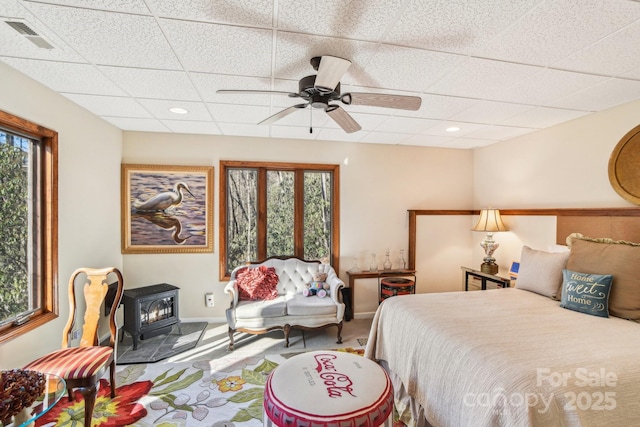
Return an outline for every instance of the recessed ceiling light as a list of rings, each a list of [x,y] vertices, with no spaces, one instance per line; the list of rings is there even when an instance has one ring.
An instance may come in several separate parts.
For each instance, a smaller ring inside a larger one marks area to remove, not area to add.
[[[181,108],[177,107],[173,107],[169,109],[169,111],[175,114],[187,114],[188,112],[188,110]]]
[[[445,129],[448,132],[457,132],[461,130],[460,127],[452,126],[453,127],[449,127]]]

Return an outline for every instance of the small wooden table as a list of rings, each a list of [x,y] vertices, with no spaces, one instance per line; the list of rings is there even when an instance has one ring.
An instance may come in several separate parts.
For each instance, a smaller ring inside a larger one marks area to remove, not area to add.
[[[481,290],[487,290],[487,282],[495,283],[497,288],[506,288],[510,287],[510,278],[500,276],[487,273],[481,271],[466,267],[462,266],[461,269],[463,272],[463,280],[464,290],[467,291],[469,290],[469,280],[470,276],[478,278],[481,280]]]
[[[380,290],[380,282],[381,278],[390,277],[412,276],[414,280],[414,287],[416,280],[416,269],[396,269],[394,270],[382,270],[354,272],[346,272],[349,276],[349,285],[351,300],[353,314],[355,319],[355,300],[354,296],[355,292],[355,280],[367,278],[378,278],[378,294]],[[415,286],[414,288],[414,294],[415,292]]]

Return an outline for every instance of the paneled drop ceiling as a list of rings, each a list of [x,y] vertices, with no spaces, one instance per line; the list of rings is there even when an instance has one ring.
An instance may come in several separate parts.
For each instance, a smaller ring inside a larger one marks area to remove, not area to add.
[[[640,98],[640,3],[632,0],[147,0],[64,0],[50,1],[0,0],[0,60],[57,92],[123,130],[312,139],[448,147],[465,149],[485,146],[632,101]],[[304,108],[268,126],[256,123],[301,100],[282,95],[216,94],[217,89],[248,89],[298,92],[298,79],[316,73],[308,62],[312,56],[332,55],[349,59],[353,64],[341,80],[342,92],[376,92],[420,96],[423,106],[417,111],[349,105],[342,105],[362,126],[362,130],[348,135],[320,109]],[[5,21],[22,23],[37,34],[23,35]],[[186,115],[169,112],[173,106],[187,110]],[[49,43],[52,49],[37,46]]]

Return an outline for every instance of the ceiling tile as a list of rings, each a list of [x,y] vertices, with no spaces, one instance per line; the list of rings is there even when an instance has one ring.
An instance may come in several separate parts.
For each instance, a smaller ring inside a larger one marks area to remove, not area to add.
[[[170,130],[157,119],[132,118],[118,117],[103,117],[102,118],[117,127],[123,130],[128,131],[158,132],[169,132]]]
[[[146,6],[144,0],[37,0],[41,3],[46,3],[54,5],[69,6],[118,12],[142,14],[149,14],[149,10]],[[30,0],[25,0],[25,2],[30,2]]]
[[[378,126],[373,129],[377,132],[386,132],[409,133],[420,133],[433,126],[439,122],[433,120],[418,118],[395,116],[379,122]]]
[[[208,103],[207,106],[215,121],[220,123],[224,122],[233,123],[257,124],[266,119],[277,112],[277,111],[272,112],[269,107],[262,106],[242,105],[216,104]]]
[[[40,19],[66,42],[72,45],[81,56],[94,64],[165,69],[179,69],[180,66],[168,43],[153,17],[58,6],[40,3],[29,3],[30,10],[37,14]]]
[[[479,101],[473,106],[450,117],[450,119],[465,122],[492,124],[498,123],[508,118],[524,112],[534,107],[528,105],[490,101]]]
[[[183,71],[157,70],[134,68],[99,66],[98,69],[108,76],[108,77],[131,96],[143,98],[166,99],[196,101],[200,99],[187,74]]]
[[[476,123],[462,122],[446,120],[434,122],[432,126],[421,133],[427,135],[450,137],[460,137],[476,131],[483,128],[485,125]],[[447,131],[447,128],[457,127],[459,130],[455,132]]]
[[[227,123],[218,123],[218,126],[221,130],[224,135],[244,136],[261,137],[269,137],[269,126],[260,126],[253,124]]]
[[[492,95],[504,88],[520,82],[537,72],[541,68],[531,66],[477,58],[468,58],[457,65],[455,69],[431,86],[427,87],[426,92],[482,99],[492,99]]]
[[[427,146],[435,147],[440,146],[444,146],[450,141],[454,139],[450,137],[431,135],[413,135],[402,141],[402,145]]]
[[[271,76],[271,68],[270,64],[273,34],[270,30],[214,24],[161,19],[161,24],[171,43],[185,68],[189,71],[267,77]]]
[[[386,45],[381,45],[364,71],[369,78],[378,84],[373,85],[358,81],[360,85],[403,90],[421,91],[435,82],[460,64],[464,57],[456,55],[418,49]]]
[[[41,61],[32,59],[10,58],[0,58],[3,61],[14,68],[56,91],[61,92],[79,93],[99,95],[126,96],[126,93],[118,87],[101,73],[93,66],[86,64],[67,63],[46,61]]]
[[[502,0],[497,4],[488,5],[487,0],[467,0],[463,1],[435,0],[429,2],[429,6],[425,7],[424,0],[411,0],[402,10],[402,14],[387,31],[384,36],[384,40],[396,44],[448,52],[472,53],[521,17],[540,0]]]
[[[373,43],[309,35],[279,31],[276,46],[274,70],[274,77],[280,79],[287,79],[297,81],[306,76],[317,74],[309,62],[312,57],[327,55],[344,58],[351,61],[351,66],[341,80],[341,83],[347,84],[355,82],[362,84],[373,81],[367,75],[360,73],[370,60],[377,46]]]
[[[191,0],[187,1],[165,0],[146,0],[156,15],[163,17],[200,21],[266,27],[270,27],[273,22],[273,1],[269,0]]]
[[[332,0],[316,1],[278,0],[278,28],[285,30],[315,34],[328,35],[365,40],[377,40],[394,18],[394,14],[389,11],[397,11],[405,0],[378,0],[356,1]],[[310,17],[317,17],[320,19],[310,19]]]
[[[547,66],[607,36],[619,28],[632,22],[640,17],[640,8],[637,3],[629,1],[583,0],[555,0],[540,2],[538,6],[511,26],[483,48],[477,51],[475,55],[516,62]]]
[[[640,81],[620,79],[609,79],[609,80],[548,104],[549,106],[553,107],[589,111],[598,111],[640,98]]]
[[[382,132],[378,132],[372,131],[363,136],[360,140],[362,142],[376,143],[385,144],[398,144],[412,135],[408,133],[398,133]]]
[[[566,96],[578,91],[605,81],[606,77],[592,75],[588,74],[550,69],[544,69],[516,84],[495,93],[492,98],[498,100],[509,102],[541,105]]]
[[[145,99],[140,98],[136,100],[155,116],[157,119],[170,120],[201,121],[211,121],[212,118],[204,103],[199,102],[179,101],[167,100]],[[186,114],[178,114],[172,113],[169,109],[174,107],[184,109],[189,112]]]
[[[316,139],[318,133],[309,133],[309,129],[307,127],[293,126],[288,126],[270,125],[270,133],[271,137],[278,138],[284,138],[307,139]]]
[[[467,137],[477,139],[484,139],[497,141],[509,139],[535,131],[537,129],[504,126],[488,125],[468,134]]]
[[[537,107],[510,118],[500,123],[504,125],[534,128],[543,128],[551,126],[590,114],[589,112],[542,107]]]
[[[97,115],[102,116],[124,117],[143,118],[152,118],[152,115],[131,98],[121,97],[102,96],[62,93],[69,99]]]
[[[195,134],[207,134],[220,135],[221,133],[216,124],[212,122],[177,120],[162,120],[162,123],[174,133]]]
[[[7,17],[12,21],[16,21],[27,25],[37,34],[55,48],[49,49],[40,48],[27,38],[6,24],[5,19],[0,20],[0,56],[4,55],[14,57],[32,58],[59,61],[76,62],[87,62],[85,60],[50,29],[24,7],[16,1],[12,0],[0,0],[0,17]]]
[[[616,76],[629,70],[640,67],[640,20],[615,33],[553,64],[554,67],[600,74]]]
[[[338,128],[321,128],[316,137],[317,140],[340,141],[349,141],[354,142],[358,141],[362,138],[364,134],[361,130],[361,132],[345,133],[342,129]]]

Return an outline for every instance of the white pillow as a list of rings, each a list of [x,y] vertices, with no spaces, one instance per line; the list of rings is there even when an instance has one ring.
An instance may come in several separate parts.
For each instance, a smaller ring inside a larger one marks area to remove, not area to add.
[[[554,253],[535,250],[523,245],[521,256],[516,288],[530,291],[555,299],[560,299],[563,278],[562,270],[565,268],[570,252],[564,252]]]

